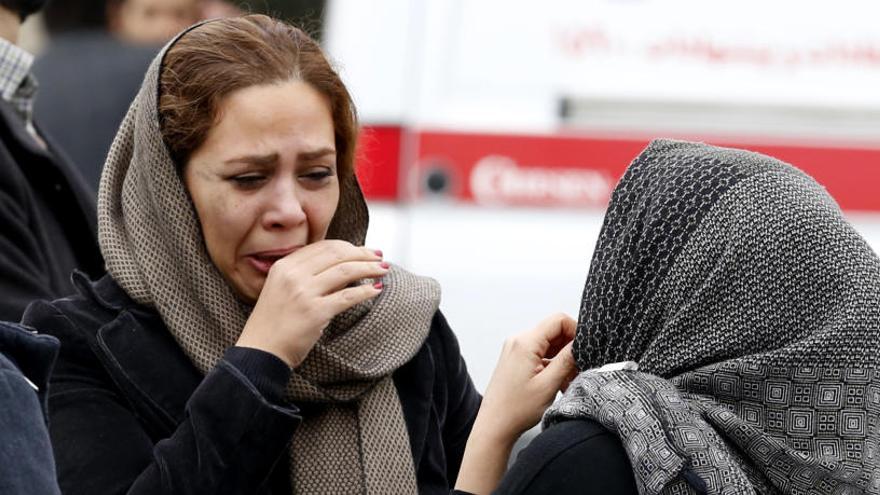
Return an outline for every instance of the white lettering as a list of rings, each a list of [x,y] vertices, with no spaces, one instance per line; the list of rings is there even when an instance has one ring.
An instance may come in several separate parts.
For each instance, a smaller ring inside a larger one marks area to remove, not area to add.
[[[595,170],[545,168],[536,166],[522,167],[509,157],[498,155],[490,155],[479,160],[472,171],[470,178],[470,188],[476,202],[483,204],[525,204],[587,206],[597,206],[604,207],[607,203],[614,185],[613,181],[606,173]]]

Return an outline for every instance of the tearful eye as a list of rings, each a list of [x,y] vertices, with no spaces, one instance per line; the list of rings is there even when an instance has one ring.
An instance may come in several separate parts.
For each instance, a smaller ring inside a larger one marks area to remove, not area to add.
[[[258,175],[251,174],[247,175],[243,175],[231,177],[229,180],[234,183],[237,187],[245,189],[254,188],[262,184],[266,178],[262,175]]]
[[[319,183],[324,181],[330,177],[334,175],[333,170],[329,168],[322,168],[318,169],[312,170],[300,176],[302,178],[308,181],[313,182]]]

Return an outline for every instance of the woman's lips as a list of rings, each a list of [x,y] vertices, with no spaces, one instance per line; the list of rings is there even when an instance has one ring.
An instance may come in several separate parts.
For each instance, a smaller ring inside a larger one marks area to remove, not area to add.
[[[300,248],[302,246],[294,246],[296,247],[257,252],[244,256],[252,267],[263,275],[267,275],[275,262]]]
[[[264,275],[267,275],[272,266],[279,258],[274,259],[270,259],[259,257],[252,255],[248,255],[246,258],[249,264],[257,271]]]

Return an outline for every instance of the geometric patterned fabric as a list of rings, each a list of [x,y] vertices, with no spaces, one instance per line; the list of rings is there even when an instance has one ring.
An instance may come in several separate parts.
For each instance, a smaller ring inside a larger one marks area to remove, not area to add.
[[[580,373],[560,400],[546,412],[543,425],[584,416],[598,421],[621,438],[632,465],[640,493],[774,493],[803,494],[880,493],[878,434],[880,399],[880,259],[846,221],[837,205],[822,187],[796,168],[760,154],[677,141],[659,140],[650,144],[628,169],[612,195],[586,281],[573,351]],[[597,371],[603,364],[625,361],[638,362],[638,371]]]

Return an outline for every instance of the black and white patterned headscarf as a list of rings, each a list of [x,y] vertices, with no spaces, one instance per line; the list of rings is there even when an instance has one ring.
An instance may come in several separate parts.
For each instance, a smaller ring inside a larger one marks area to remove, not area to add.
[[[655,141],[632,163],[613,194],[593,258],[583,296],[574,351],[581,374],[545,416],[544,426],[567,419],[585,417],[597,420],[620,437],[630,459],[640,493],[776,493],[809,494],[880,493],[878,438],[880,401],[880,260],[846,221],[837,205],[821,186],[795,168],[763,155],[684,142]]]

